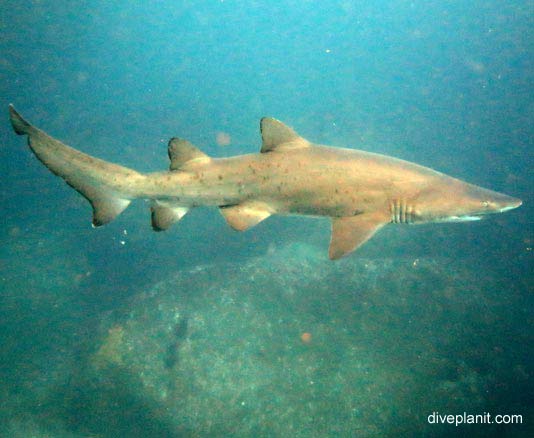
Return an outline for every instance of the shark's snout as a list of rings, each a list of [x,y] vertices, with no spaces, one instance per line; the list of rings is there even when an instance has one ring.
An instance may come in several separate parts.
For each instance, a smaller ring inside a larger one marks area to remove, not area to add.
[[[498,192],[486,191],[486,196],[483,200],[484,210],[481,214],[490,213],[500,213],[508,211],[517,208],[522,205],[522,201],[520,199],[509,196]]]
[[[481,219],[487,215],[505,212],[517,208],[523,204],[520,199],[498,192],[470,184],[466,184],[466,188],[464,202],[460,202],[458,211],[456,215],[463,218],[469,218],[469,220]]]
[[[500,212],[504,212],[520,207],[522,204],[522,200],[515,198],[507,196],[508,199],[504,202],[500,204],[502,205],[499,210]]]

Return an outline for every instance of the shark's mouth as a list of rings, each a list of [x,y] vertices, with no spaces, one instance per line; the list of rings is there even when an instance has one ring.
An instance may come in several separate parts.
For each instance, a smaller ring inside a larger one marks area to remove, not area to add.
[[[477,221],[482,219],[483,217],[482,215],[478,216],[472,215],[465,215],[463,216],[451,216],[440,219],[439,222],[460,222]]]
[[[514,209],[518,207],[523,203],[519,202],[519,205],[513,205],[507,206],[503,208],[502,208],[498,211],[501,213]]]

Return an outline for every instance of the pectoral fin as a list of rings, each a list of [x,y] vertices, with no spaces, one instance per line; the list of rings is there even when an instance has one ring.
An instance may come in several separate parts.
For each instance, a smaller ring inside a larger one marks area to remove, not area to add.
[[[329,258],[333,260],[338,259],[348,254],[356,249],[373,236],[381,227],[387,223],[387,219],[382,215],[367,213],[363,213],[356,216],[348,217],[332,218],[332,230],[331,241],[329,249]]]
[[[243,231],[259,223],[271,215],[273,211],[268,205],[262,202],[254,201],[248,201],[240,204],[229,206],[220,207],[220,211],[223,216],[231,227],[238,231]]]

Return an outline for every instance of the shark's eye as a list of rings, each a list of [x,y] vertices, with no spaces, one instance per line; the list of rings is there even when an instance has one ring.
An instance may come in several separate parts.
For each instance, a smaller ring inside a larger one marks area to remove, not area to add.
[[[483,203],[482,203],[484,207],[488,207],[489,206],[489,202],[487,201],[483,201]]]

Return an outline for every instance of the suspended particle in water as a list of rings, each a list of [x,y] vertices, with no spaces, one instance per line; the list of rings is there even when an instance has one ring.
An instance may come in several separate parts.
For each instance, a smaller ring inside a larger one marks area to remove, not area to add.
[[[228,133],[220,131],[221,132],[217,132],[216,137],[216,142],[218,146],[227,146],[231,144],[231,137]]]

